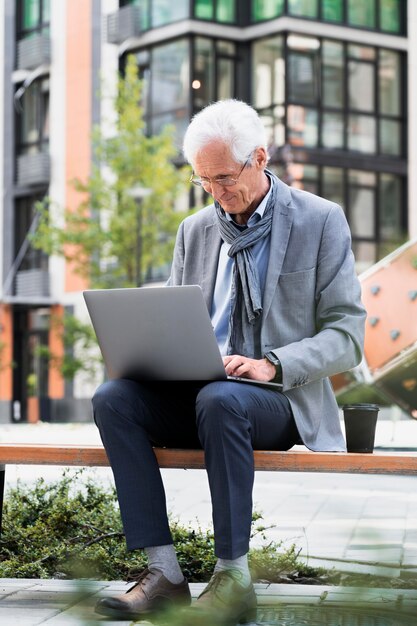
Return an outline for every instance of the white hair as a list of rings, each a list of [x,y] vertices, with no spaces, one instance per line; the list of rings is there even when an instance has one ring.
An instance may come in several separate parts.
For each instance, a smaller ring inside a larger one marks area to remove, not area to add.
[[[220,141],[227,145],[235,161],[243,164],[257,148],[262,147],[267,151],[266,130],[254,108],[243,102],[232,99],[219,101],[207,106],[193,117],[185,133],[183,145],[183,152],[187,161],[192,165],[197,155],[205,146],[214,141]]]

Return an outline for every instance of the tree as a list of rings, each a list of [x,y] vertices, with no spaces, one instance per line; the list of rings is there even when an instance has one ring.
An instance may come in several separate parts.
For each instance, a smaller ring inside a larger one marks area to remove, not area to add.
[[[81,202],[75,209],[53,206],[48,198],[37,204],[39,224],[31,239],[32,246],[49,254],[64,256],[72,265],[73,271],[88,279],[89,285],[94,288],[128,287],[140,286],[150,270],[168,264],[171,258],[176,230],[185,213],[174,210],[175,199],[185,187],[186,173],[184,168],[177,169],[172,160],[178,155],[173,139],[173,127],[167,127],[158,135],[148,136],[141,105],[142,83],[139,79],[136,63],[132,55],[127,62],[125,75],[119,78],[117,95],[113,103],[116,116],[115,133],[107,137],[98,126],[93,131],[93,166],[87,181],[75,180],[72,184],[80,193]],[[86,355],[95,343],[91,326],[83,324],[67,313],[61,322],[60,331],[64,346],[64,356],[53,355],[48,347],[42,347],[42,356],[66,378],[71,380],[79,370],[92,374],[96,366]],[[145,191],[140,202],[131,194],[134,188]]]
[[[139,80],[135,59],[132,55],[127,62],[125,75],[119,79],[118,91],[114,104],[117,120],[114,136],[106,137],[99,127],[93,130],[94,161],[91,174],[86,182],[76,179],[73,183],[83,199],[75,209],[62,209],[54,207],[54,220],[48,199],[38,205],[40,220],[38,228],[32,239],[32,245],[43,250],[50,255],[62,255],[71,263],[75,272],[87,278],[91,287],[128,287],[140,285],[150,270],[168,263],[171,258],[175,233],[185,213],[173,210],[175,199],[184,188],[186,174],[183,168],[177,169],[172,161],[177,154],[173,139],[173,127],[166,127],[159,135],[147,136],[143,112],[140,103],[143,83]],[[148,194],[139,201],[132,196],[132,188],[144,189]]]

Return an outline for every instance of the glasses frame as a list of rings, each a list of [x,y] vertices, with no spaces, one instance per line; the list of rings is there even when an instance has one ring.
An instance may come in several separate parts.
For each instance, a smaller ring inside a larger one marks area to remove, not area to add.
[[[195,185],[195,186],[204,188],[209,187],[211,188],[214,183],[223,187],[227,187],[235,185],[238,181],[242,173],[248,164],[252,156],[252,152],[246,160],[238,174],[235,178],[227,176],[223,179],[217,179],[209,180],[211,179],[203,180],[200,178],[196,178],[193,171],[190,177],[189,182]],[[228,182],[222,182],[226,180]]]

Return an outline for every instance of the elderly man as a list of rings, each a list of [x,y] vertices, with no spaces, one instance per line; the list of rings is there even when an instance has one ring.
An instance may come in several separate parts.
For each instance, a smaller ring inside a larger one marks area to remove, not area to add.
[[[95,610],[106,615],[130,618],[150,613],[163,604],[189,604],[189,589],[178,564],[168,524],[163,483],[151,446],[203,447],[211,494],[217,563],[212,578],[193,608],[199,615],[212,610],[216,615],[216,623],[248,622],[256,616],[256,599],[248,567],[254,470],[253,449],[286,450],[301,442],[314,451],[344,451],[345,447],[329,376],[356,366],[361,360],[365,313],[360,301],[360,286],[355,275],[349,230],[341,207],[311,194],[287,186],[267,169],[268,158],[264,128],[256,112],[243,102],[230,100],[211,104],[193,118],[184,137],[184,154],[194,170],[191,181],[212,195],[214,203],[186,219],[179,228],[169,285],[199,284],[203,290],[227,374],[263,381],[281,381],[283,394],[257,385],[221,381],[198,385],[194,383],[140,383],[127,380],[108,381],[98,389],[93,400],[95,418],[113,469],[128,549],[144,548],[148,558],[148,567],[133,588],[124,595],[100,600]]]

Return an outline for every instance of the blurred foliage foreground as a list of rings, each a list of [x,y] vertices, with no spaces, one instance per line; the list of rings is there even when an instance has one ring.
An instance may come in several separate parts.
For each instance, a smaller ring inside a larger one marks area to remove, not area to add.
[[[41,578],[123,580],[133,579],[146,565],[146,559],[142,551],[127,552],[115,490],[96,483],[91,475],[78,481],[82,470],[64,471],[61,479],[50,484],[40,478],[34,485],[26,486],[21,484],[9,491],[4,504],[2,533],[0,541],[0,578]],[[405,580],[346,574],[309,567],[299,557],[300,552],[294,544],[286,548],[280,543],[267,541],[266,534],[268,527],[262,526],[262,516],[256,512],[253,517],[252,536],[261,536],[264,546],[250,550],[249,559],[254,580],[283,583],[336,584],[375,587],[417,588],[417,577],[409,577]],[[210,578],[215,564],[213,532],[209,530],[195,529],[171,520],[171,529],[181,568],[190,582],[205,582]]]

